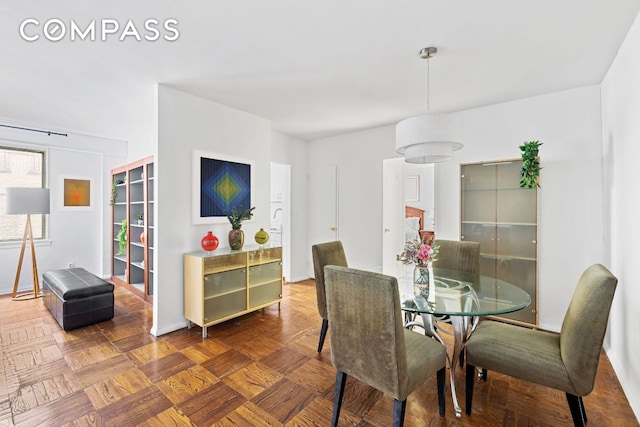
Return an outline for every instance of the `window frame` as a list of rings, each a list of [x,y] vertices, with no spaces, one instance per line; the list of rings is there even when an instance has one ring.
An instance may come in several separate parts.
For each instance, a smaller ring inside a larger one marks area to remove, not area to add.
[[[4,168],[0,168],[0,174],[3,175],[23,172],[24,175],[40,175],[40,188],[46,188],[47,178],[47,162],[48,150],[45,148],[36,148],[18,145],[20,144],[0,140],[0,152],[5,154]],[[49,241],[49,232],[48,215],[40,215],[40,220],[35,220],[36,215],[32,215],[32,228],[35,235],[40,229],[42,234],[37,237],[33,237],[34,243],[38,245]],[[28,166],[21,170],[16,170],[10,162],[15,153],[21,153],[36,154],[41,156],[41,160],[40,164],[30,161]],[[26,215],[20,215],[23,219],[15,232],[15,238],[5,238],[0,235],[0,247],[12,247],[22,242],[24,234],[24,229],[26,222]],[[0,196],[2,199],[2,208],[0,211],[0,218],[10,217],[4,211],[6,204],[6,187],[17,186],[8,179],[2,180],[2,176],[0,176]],[[28,185],[31,187],[37,187],[34,185]]]

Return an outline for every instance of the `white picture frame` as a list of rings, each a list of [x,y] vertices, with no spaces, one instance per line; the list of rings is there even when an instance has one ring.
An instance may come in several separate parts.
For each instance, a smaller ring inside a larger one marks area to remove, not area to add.
[[[60,175],[57,180],[58,184],[58,202],[57,204],[58,210],[85,211],[93,210],[93,206],[95,206],[95,188],[92,177]]]
[[[404,191],[405,201],[410,202],[416,202],[420,200],[420,176],[418,175],[405,176],[405,187]]]

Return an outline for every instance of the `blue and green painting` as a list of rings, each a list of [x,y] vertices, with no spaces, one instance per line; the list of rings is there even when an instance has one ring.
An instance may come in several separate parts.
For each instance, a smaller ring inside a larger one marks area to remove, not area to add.
[[[233,208],[240,210],[250,209],[251,203],[251,165],[229,161],[201,157],[200,196],[200,217],[218,217],[227,216]]]

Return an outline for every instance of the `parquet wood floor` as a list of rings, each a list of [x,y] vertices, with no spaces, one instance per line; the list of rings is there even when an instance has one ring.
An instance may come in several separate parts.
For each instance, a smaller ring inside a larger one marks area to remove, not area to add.
[[[112,320],[66,333],[58,325],[40,300],[15,302],[0,296],[0,426],[234,426],[329,426],[331,417],[335,371],[331,364],[329,338],[321,355],[316,350],[321,321],[316,311],[314,281],[285,285],[284,299],[279,310],[277,305],[210,328],[208,339],[201,340],[201,328],[185,329],[156,338],[148,334],[151,327],[151,306],[125,290],[116,287],[116,317]],[[473,414],[456,420],[449,395],[445,418],[438,417],[435,376],[409,396],[405,426],[548,426],[573,425],[564,394],[550,389],[490,372],[488,382],[477,382]],[[594,393],[584,399],[590,426],[639,426],[607,358],[603,352]],[[386,426],[391,424],[392,398],[349,378],[339,425]],[[462,372],[458,383],[459,397],[463,402],[464,380]]]

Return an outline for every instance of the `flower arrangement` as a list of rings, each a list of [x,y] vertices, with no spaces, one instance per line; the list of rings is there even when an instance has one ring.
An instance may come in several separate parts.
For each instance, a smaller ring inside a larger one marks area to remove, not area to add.
[[[405,242],[404,250],[401,254],[397,255],[397,260],[402,262],[405,264],[414,264],[420,266],[426,266],[431,262],[436,261],[439,250],[439,246],[422,242],[416,238],[415,240]]]
[[[251,219],[253,215],[252,211],[256,208],[251,206],[251,208],[239,211],[234,207],[231,212],[227,217],[232,227],[232,229],[236,230],[241,229],[242,221],[246,220]]]

